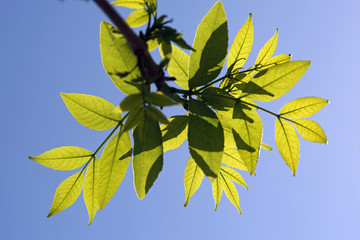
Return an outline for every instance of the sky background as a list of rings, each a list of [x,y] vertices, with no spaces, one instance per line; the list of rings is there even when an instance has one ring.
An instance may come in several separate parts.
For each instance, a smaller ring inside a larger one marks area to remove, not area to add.
[[[106,17],[94,4],[76,0],[40,0],[35,1],[19,0],[15,1],[3,1],[0,8],[0,77],[1,85],[0,104],[1,108],[0,129],[1,170],[0,179],[1,198],[0,239],[234,239],[360,239],[360,150],[359,105],[360,79],[359,75],[360,35],[360,2],[356,0],[248,1],[222,0],[228,20],[230,44],[250,13],[253,13],[255,36],[253,51],[246,66],[250,67],[263,44],[279,29],[278,47],[275,54],[291,53],[294,60],[312,60],[311,67],[295,87],[280,100],[260,105],[277,112],[285,103],[299,97],[314,96],[330,99],[330,104],[311,118],[321,124],[328,137],[329,145],[310,143],[301,138],[300,161],[296,177],[292,176],[291,171],[281,158],[276,148],[272,152],[262,151],[257,168],[257,176],[243,175],[249,187],[248,191],[238,187],[243,214],[239,215],[224,194],[216,213],[214,209],[210,180],[205,179],[199,190],[192,198],[188,207],[184,208],[183,174],[189,154],[185,144],[179,149],[166,153],[163,171],[144,200],[138,200],[133,185],[133,176],[130,168],[118,191],[105,209],[97,214],[92,225],[88,226],[88,216],[82,195],[73,206],[50,218],[46,218],[57,186],[72,173],[48,169],[26,158],[60,146],[78,146],[93,150],[102,142],[108,132],[98,132],[88,129],[77,122],[67,110],[60,97],[59,92],[85,93],[102,97],[117,105],[124,96],[115,86],[103,70],[99,48],[99,25]],[[197,26],[216,0],[192,0],[172,1],[158,0],[158,12],[174,19],[172,26],[182,32],[187,42],[192,43]],[[260,113],[264,123],[264,142],[274,147],[274,117]],[[130,12],[125,9],[117,8],[124,17]],[[174,108],[167,113],[175,113],[181,110]]]

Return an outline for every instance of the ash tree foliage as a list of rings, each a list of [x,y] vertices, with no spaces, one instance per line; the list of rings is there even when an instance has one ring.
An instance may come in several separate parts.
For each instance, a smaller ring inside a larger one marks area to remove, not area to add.
[[[184,168],[185,207],[206,176],[211,182],[216,211],[223,192],[240,213],[239,197],[235,183],[248,188],[241,174],[247,172],[254,175],[261,149],[272,150],[270,146],[262,142],[263,125],[259,112],[273,115],[275,122],[275,138],[277,147],[284,160],[295,176],[299,160],[299,135],[310,142],[327,143],[327,137],[319,124],[312,120],[306,119],[321,110],[329,101],[318,97],[305,97],[296,99],[283,106],[277,114],[260,106],[262,102],[268,102],[280,98],[294,86],[310,66],[310,61],[291,61],[291,56],[287,54],[273,55],[277,46],[278,29],[275,33],[259,52],[254,65],[247,69],[243,67],[249,56],[253,44],[254,32],[251,13],[231,44],[228,45],[228,32],[227,21],[222,3],[217,1],[200,23],[192,46],[188,45],[177,31],[169,26],[170,22],[165,15],[157,15],[156,0],[116,0],[113,5],[134,9],[125,21],[131,27],[138,27],[147,24],[145,32],[140,32],[139,37],[147,44],[149,51],[158,49],[163,59],[157,66],[161,70],[159,75],[148,77],[145,60],[129,46],[129,42],[120,31],[110,23],[103,21],[100,27],[100,47],[104,68],[116,86],[127,95],[117,107],[102,98],[84,94],[60,93],[64,103],[75,119],[88,128],[100,131],[112,129],[108,136],[95,151],[73,146],[66,146],[53,149],[30,159],[50,168],[58,170],[70,170],[81,169],[62,182],[57,189],[48,216],[51,216],[65,209],[74,203],[82,191],[91,223],[97,211],[103,209],[111,199],[121,183],[131,163],[134,177],[134,186],[139,199],[143,199],[153,185],[162,169],[164,160],[164,152],[177,148],[187,140],[190,156]],[[183,115],[175,115],[167,118],[162,111],[163,107],[176,106],[184,109],[187,113]],[[225,66],[226,72],[219,76]],[[170,80],[176,84],[168,84]],[[165,70],[169,77],[164,76]]]

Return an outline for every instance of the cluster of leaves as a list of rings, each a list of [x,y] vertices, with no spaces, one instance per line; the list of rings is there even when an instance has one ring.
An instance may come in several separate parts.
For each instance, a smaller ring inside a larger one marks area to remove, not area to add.
[[[277,44],[278,30],[259,52],[254,66],[245,70],[243,67],[251,51],[253,40],[253,27],[251,14],[236,36],[227,54],[228,33],[226,16],[221,2],[217,2],[202,20],[198,27],[190,55],[169,42],[184,46],[178,35],[174,38],[164,38],[168,29],[163,17],[156,18],[156,1],[137,0],[129,1],[117,0],[113,4],[136,9],[126,20],[129,25],[134,27],[142,25],[154,18],[153,24],[148,24],[147,31],[148,41],[155,40],[161,55],[166,61],[167,71],[180,88],[168,86],[165,81],[160,82],[162,91],[152,92],[147,80],[141,73],[135,56],[121,33],[109,23],[102,21],[100,32],[100,46],[104,68],[117,87],[128,96],[117,107],[102,98],[85,94],[61,93],[62,98],[72,115],[82,124],[91,129],[101,131],[113,128],[109,135],[94,152],[83,148],[70,146],[53,149],[31,159],[47,167],[59,170],[73,170],[83,166],[81,170],[68,178],[58,187],[48,216],[54,215],[73,204],[82,191],[89,215],[91,223],[98,209],[103,209],[117,190],[125,175],[132,158],[135,190],[140,199],[144,198],[162,169],[164,152],[177,148],[187,139],[190,156],[185,168],[184,180],[185,190],[185,207],[199,187],[205,175],[209,178],[212,183],[216,211],[223,192],[241,213],[238,193],[234,183],[248,188],[238,169],[254,175],[261,148],[272,151],[271,147],[262,142],[263,126],[258,110],[274,115],[276,119],[275,128],[276,143],[282,157],[295,175],[299,159],[299,141],[297,132],[309,142],[327,143],[326,135],[316,122],[307,119],[325,106],[329,101],[316,97],[306,97],[297,99],[288,103],[276,114],[258,105],[254,100],[262,102],[272,101],[281,97],[293,87],[310,66],[310,61],[290,61],[290,55],[284,54],[273,56]],[[181,105],[189,114],[171,116],[168,120],[161,110],[164,106]],[[218,78],[227,58],[227,70],[224,76]],[[95,156],[105,147],[99,159]],[[132,131],[132,142],[130,137]]]

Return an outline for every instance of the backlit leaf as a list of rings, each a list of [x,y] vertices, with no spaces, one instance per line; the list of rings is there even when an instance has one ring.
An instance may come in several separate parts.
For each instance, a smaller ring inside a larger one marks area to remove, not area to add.
[[[143,105],[143,97],[141,93],[136,93],[138,94],[132,94],[125,97],[120,104],[120,109],[123,111],[127,111],[131,110],[135,108],[138,108]]]
[[[302,137],[306,139],[307,141],[321,143],[327,143],[327,138],[323,130],[319,124],[312,120],[304,119],[300,120],[291,120],[294,125],[296,129]]]
[[[162,106],[160,107],[169,106],[175,105],[177,104],[161,92],[151,92],[153,93],[148,93],[145,95],[145,99],[147,102],[157,106]]]
[[[224,174],[220,172],[220,176],[222,180],[222,182],[224,189],[226,195],[230,201],[238,210],[240,214],[242,213],[239,203],[239,197],[238,192],[234,184],[228,178],[224,176]]]
[[[190,55],[189,74],[189,85],[190,89],[203,85],[216,78],[220,72],[223,66],[227,52],[228,40],[227,22],[222,3],[218,0],[215,4],[203,19],[199,25],[195,37],[193,47],[196,51],[192,51]]]
[[[249,18],[248,19],[237,34],[233,43],[229,51],[227,64],[227,68],[228,68],[234,63],[235,63],[233,68],[236,69],[240,69],[245,63],[251,51],[253,43],[254,37],[254,32],[252,20],[252,14],[249,14]]]
[[[278,36],[278,29],[277,29],[275,34],[263,47],[260,51],[258,55],[256,60],[255,65],[261,65],[267,62],[273,55],[276,49]]]
[[[144,109],[141,107],[137,108],[130,111],[129,110],[129,114],[127,118],[123,128],[122,127],[122,131],[127,131],[137,126],[138,123],[143,119],[144,115]]]
[[[219,175],[212,183],[212,188],[213,196],[215,203],[215,210],[216,212],[219,203],[221,199],[224,188],[223,185],[223,181]]]
[[[186,194],[184,206],[185,208],[188,204],[190,199],[200,186],[204,177],[204,173],[191,156],[186,166],[184,176],[184,180],[185,196]]]
[[[92,222],[95,216],[98,209],[99,209],[99,205],[97,197],[98,195],[98,182],[100,169],[99,168],[99,159],[94,159],[90,164],[87,169],[85,176],[84,184],[83,189],[83,195],[86,206],[88,211],[89,217],[89,226]]]
[[[170,123],[169,122],[166,116],[158,109],[151,106],[148,106],[146,110],[147,111],[147,115],[153,119],[153,120],[158,121],[161,123],[166,124]]]
[[[76,120],[77,120],[82,124],[87,127],[94,130],[100,130],[98,131],[106,130],[115,126],[122,118],[120,111],[114,105],[102,98],[90,95],[69,93],[61,93],[61,96],[68,109]]]
[[[100,170],[98,184],[98,198],[100,209],[103,209],[106,205],[111,199],[117,190],[121,183],[127,171],[130,161],[132,153],[132,146],[129,134],[128,132],[123,132],[122,134],[118,133],[112,138],[106,146],[101,156],[99,166]]]
[[[191,155],[204,172],[209,177],[217,177],[220,170],[221,161],[224,147],[224,136],[222,127],[215,113],[202,102],[196,100],[190,99],[189,106],[189,120],[188,137],[189,147]]]
[[[292,101],[283,106],[280,111],[279,114],[287,118],[295,119],[306,118],[311,116],[319,111],[329,102],[328,100],[317,97],[302,97],[304,98],[299,98]]]
[[[158,122],[150,118],[145,115],[144,119],[140,122],[133,132],[134,144],[134,156],[133,161],[134,179],[135,189],[137,194],[140,199],[143,199],[153,184],[162,169],[163,163],[163,156],[162,137]]]
[[[139,27],[143,25],[148,22],[149,18],[149,16],[148,12],[144,9],[138,9],[129,14],[129,15],[125,20],[127,24],[131,27]]]
[[[169,150],[174,149],[178,147],[186,140],[188,132],[188,116],[174,116],[169,119],[169,124],[164,124],[160,126],[163,138],[163,151],[165,152]]]
[[[221,168],[221,172],[224,176],[225,177],[241,185],[247,189],[248,191],[248,187],[245,181],[241,175],[241,174],[237,172],[237,171],[233,169],[228,167],[222,166]]]
[[[83,178],[84,172],[83,170],[79,172],[78,172],[64,180],[58,187],[56,190],[50,211],[47,217],[49,217],[53,215],[62,211],[70,206],[76,201],[80,194],[82,190],[83,182]]]
[[[110,4],[115,5],[129,8],[136,9],[144,8],[146,5],[144,0],[117,0],[113,2]]]
[[[78,168],[84,164],[89,161],[92,156],[92,152],[86,149],[78,147],[70,146],[65,146],[63,147],[55,148],[44,153],[40,155],[32,157],[30,155],[29,159],[33,160],[44,166],[57,170],[72,170]]]
[[[310,61],[294,61],[278,65],[275,66],[260,72],[249,82],[243,90],[242,97],[250,98],[251,99],[261,101],[271,101],[279,98],[289,91],[297,82],[303,75],[306,71],[310,65]]]
[[[289,62],[291,59],[291,54],[281,54],[273,57],[269,60],[260,66],[258,66],[256,67],[256,71],[258,71],[258,72],[269,68],[274,66],[277,65]]]
[[[277,146],[282,157],[285,161],[292,171],[293,175],[295,176],[299,160],[299,153],[300,149],[299,140],[296,131],[292,125],[288,122],[279,118],[277,120],[276,118],[275,129],[275,138]]]

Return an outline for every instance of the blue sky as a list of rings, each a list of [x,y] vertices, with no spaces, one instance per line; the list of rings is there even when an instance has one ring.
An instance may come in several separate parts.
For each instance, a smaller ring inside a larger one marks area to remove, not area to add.
[[[229,38],[232,43],[235,35],[247,18],[249,13],[253,13],[255,41],[249,62],[254,62],[257,52],[279,27],[279,39],[276,53],[291,53],[294,60],[311,60],[313,65],[294,88],[282,98],[274,102],[262,105],[276,112],[288,101],[305,96],[317,96],[329,99],[331,103],[312,118],[321,124],[329,139],[328,145],[309,143],[301,139],[301,156],[296,178],[292,174],[276,150],[270,152],[262,151],[257,170],[257,177],[242,174],[250,187],[248,191],[238,187],[243,214],[239,215],[224,195],[215,213],[210,182],[206,180],[191,200],[188,208],[184,208],[183,174],[189,155],[186,145],[165,155],[164,168],[148,195],[142,201],[138,200],[132,183],[133,177],[130,170],[118,191],[105,209],[98,213],[92,225],[87,226],[88,218],[82,195],[72,207],[50,218],[46,218],[56,187],[72,173],[51,170],[27,159],[28,155],[37,155],[49,149],[61,146],[79,146],[94,150],[106,135],[86,128],[73,119],[60,98],[59,92],[85,93],[102,97],[117,105],[124,96],[114,85],[103,69],[99,49],[99,27],[101,20],[108,20],[95,5],[78,0],[41,0],[35,1],[20,0],[16,1],[4,1],[0,9],[0,50],[1,108],[0,129],[2,164],[0,177],[1,193],[0,204],[3,208],[0,219],[0,239],[142,239],[233,239],[358,239],[360,232],[360,173],[359,101],[360,83],[358,60],[360,53],[360,2],[353,0],[333,1],[287,1],[283,0],[265,1],[247,1],[223,0],[229,27]],[[174,19],[172,26],[183,32],[187,42],[192,43],[197,26],[216,0],[172,1],[158,0],[159,12]],[[274,146],[274,118],[261,113],[264,123],[264,142]],[[125,17],[130,11],[118,8]],[[171,109],[168,113],[175,113],[177,109]]]

